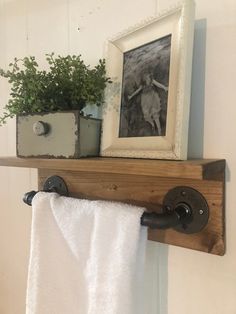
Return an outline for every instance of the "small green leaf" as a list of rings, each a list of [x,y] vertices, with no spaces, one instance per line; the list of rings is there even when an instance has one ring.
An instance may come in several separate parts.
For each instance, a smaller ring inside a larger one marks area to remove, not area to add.
[[[54,53],[46,54],[46,60],[49,65],[49,70],[40,70],[37,62],[34,56],[25,57],[21,59],[14,58],[14,62],[9,64],[10,69],[6,71],[0,68],[0,76],[7,78],[11,86],[10,99],[5,107],[5,111],[0,119],[0,125],[5,124],[7,119],[12,117],[16,114],[65,110],[76,109],[82,110],[88,102],[95,103],[99,106],[103,103],[104,91],[107,83],[111,83],[110,78],[106,77],[105,63],[105,59],[100,59],[97,65],[93,68],[85,64],[80,55],[69,55],[64,57],[60,56],[55,57]]]

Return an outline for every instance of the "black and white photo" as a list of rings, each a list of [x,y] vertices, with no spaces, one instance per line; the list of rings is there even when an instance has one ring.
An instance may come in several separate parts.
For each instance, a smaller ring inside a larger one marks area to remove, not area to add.
[[[131,50],[124,53],[121,103],[119,131],[119,137],[133,137],[156,136],[165,136],[166,129],[168,93],[169,77],[170,58],[171,44],[171,33],[169,35]]]

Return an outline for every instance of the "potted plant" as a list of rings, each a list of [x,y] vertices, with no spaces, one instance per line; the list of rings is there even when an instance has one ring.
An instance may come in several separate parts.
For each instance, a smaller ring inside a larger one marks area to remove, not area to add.
[[[100,132],[101,120],[88,117],[83,114],[83,109],[91,104],[102,105],[105,86],[110,80],[106,77],[105,64],[105,60],[99,60],[98,64],[93,68],[86,65],[80,56],[56,56],[52,53],[46,55],[46,59],[49,65],[49,70],[40,70],[37,62],[33,56],[22,59],[15,58],[13,63],[9,65],[10,69],[6,71],[0,68],[0,75],[8,80],[11,85],[11,97],[5,107],[5,111],[0,119],[0,125],[3,125],[7,119],[17,116],[17,155],[20,157],[34,157],[75,158],[98,155],[99,151]]]

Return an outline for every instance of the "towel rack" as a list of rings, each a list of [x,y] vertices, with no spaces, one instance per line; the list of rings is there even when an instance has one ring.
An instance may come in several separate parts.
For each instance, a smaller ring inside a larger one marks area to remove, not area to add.
[[[204,197],[196,190],[192,188],[183,186],[178,186],[168,191],[164,198],[161,213],[151,212],[144,212],[140,220],[141,225],[146,226],[152,229],[164,229],[173,228],[177,231],[188,234],[196,233],[202,230],[207,224],[209,217],[209,210],[208,205]],[[51,176],[44,182],[43,191],[48,192],[56,192],[61,195],[68,196],[68,189],[66,184],[62,178],[58,176]],[[37,193],[35,190],[24,194],[23,201],[31,207],[33,198]]]

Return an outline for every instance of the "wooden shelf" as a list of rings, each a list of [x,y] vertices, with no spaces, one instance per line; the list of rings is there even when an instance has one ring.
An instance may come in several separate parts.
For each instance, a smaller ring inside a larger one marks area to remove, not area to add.
[[[19,167],[56,170],[72,171],[115,174],[138,175],[153,176],[169,178],[179,178],[203,180],[223,180],[222,176],[225,165],[225,160],[206,159],[202,159],[182,161],[151,160],[143,159],[115,158],[100,158],[68,159],[48,159],[28,158],[6,157],[2,157],[0,160],[0,166]]]
[[[225,186],[225,160],[215,159],[203,159],[183,161],[149,160],[145,159],[111,158],[58,159],[19,158],[14,157],[2,157],[0,160],[0,166],[34,168],[38,168],[38,188],[42,191],[45,180],[51,176],[57,175],[63,178],[69,190],[69,196],[88,199],[118,201],[145,207],[147,211],[163,212],[162,206],[165,195],[172,189],[176,187],[189,187],[201,193],[208,205],[209,209],[209,220],[207,226],[198,233],[188,234],[178,232],[174,229],[160,230],[149,229],[148,236],[150,240],[174,245],[219,255],[223,255],[225,251],[225,219],[224,208]]]

